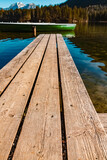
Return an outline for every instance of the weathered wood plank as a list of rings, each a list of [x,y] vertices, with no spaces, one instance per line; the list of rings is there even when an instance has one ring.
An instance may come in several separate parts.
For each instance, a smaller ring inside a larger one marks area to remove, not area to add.
[[[101,121],[106,132],[107,134],[107,113],[101,113],[97,114],[99,115]]]
[[[48,41],[49,35],[46,35],[42,40],[30,57],[21,69],[17,75],[11,83],[4,93],[0,98],[0,160],[5,160],[7,159],[11,148],[18,129],[23,113],[28,100],[29,95],[33,84],[39,67]]]
[[[25,48],[12,60],[5,66],[0,70],[0,95],[1,95],[3,91],[9,83],[13,78],[14,76],[21,67],[26,60],[30,55],[32,52],[36,47],[40,41],[43,37],[45,35],[41,35],[39,36],[31,43]]]
[[[62,159],[62,155],[61,132],[60,111],[59,93],[58,76],[57,60],[56,43],[56,39],[55,35],[51,35],[51,37],[49,43],[40,71],[34,91],[29,107],[28,111],[20,137],[18,143],[13,160],[29,160],[60,160]]]
[[[106,160],[107,158],[107,136],[97,114],[93,105],[90,99],[82,80],[79,74],[71,56],[63,39],[61,35],[57,35],[58,48],[59,58],[61,76],[61,80],[63,99],[64,106],[65,124],[66,132],[67,142],[68,160],[97,160],[95,159],[102,160]]]

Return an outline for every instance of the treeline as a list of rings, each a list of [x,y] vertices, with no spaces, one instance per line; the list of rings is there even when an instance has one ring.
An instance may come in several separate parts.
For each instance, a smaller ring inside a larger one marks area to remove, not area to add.
[[[73,9],[67,6],[64,6],[60,7],[56,5],[57,6],[40,7],[38,6],[34,9],[24,9],[8,10],[1,10],[0,13],[0,21],[11,22],[28,22],[26,21],[33,22],[61,22],[70,23],[76,20],[77,21],[86,21],[88,20],[87,9],[83,9],[81,8],[77,9],[77,7],[73,7],[75,8]]]
[[[107,20],[107,8],[105,7],[104,9],[100,10],[92,7],[84,8],[77,8],[76,5],[73,9],[67,6],[60,6],[57,5],[53,6],[45,6],[40,7],[38,6],[34,9],[25,9],[7,10],[0,10],[0,21],[3,22],[3,21],[6,22],[47,22],[64,23],[81,22],[95,21],[103,20],[103,21]]]
[[[88,13],[89,21],[107,21],[107,5],[104,6],[100,5],[93,5],[95,6],[90,6],[86,9],[88,9]]]
[[[65,2],[60,4],[60,6],[67,5],[72,8],[75,6],[77,6],[79,8],[80,7],[85,8],[89,6],[100,5],[104,5],[102,6],[107,5],[107,0],[68,0],[66,1]]]

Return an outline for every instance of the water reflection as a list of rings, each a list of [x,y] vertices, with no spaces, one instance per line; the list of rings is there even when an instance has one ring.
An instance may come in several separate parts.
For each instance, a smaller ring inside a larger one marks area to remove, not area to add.
[[[78,24],[76,28],[75,33],[73,32],[60,32],[64,37],[66,43],[74,60],[77,67],[81,75],[87,89],[92,100],[97,111],[98,112],[107,112],[107,25],[105,24],[98,24],[94,25],[90,24],[91,25],[85,24]],[[1,68],[5,65],[17,54],[25,47],[34,39],[33,34],[34,33],[8,33],[2,32],[4,33],[0,33],[0,68]],[[39,34],[41,33],[37,33],[37,35]]]
[[[103,24],[104,25],[100,25],[96,24],[98,25],[78,25],[75,32],[76,36],[75,38],[65,38],[65,41],[69,49],[72,56],[79,71],[85,84],[88,91],[92,100],[97,111],[98,112],[107,112],[107,67],[107,25]]]
[[[75,32],[73,31],[69,32],[63,32],[61,33],[64,37],[71,38],[75,37]]]
[[[14,33],[2,32],[4,33],[0,33],[0,69],[4,66],[12,59],[22,50],[34,39],[33,36],[33,34],[31,33],[26,33],[28,34],[22,33]]]
[[[0,40],[5,39],[11,38],[12,39],[20,38],[21,39],[26,39],[34,37],[33,34],[33,32],[21,33],[22,32],[17,33],[19,32],[12,32],[14,33],[10,32],[0,32]]]

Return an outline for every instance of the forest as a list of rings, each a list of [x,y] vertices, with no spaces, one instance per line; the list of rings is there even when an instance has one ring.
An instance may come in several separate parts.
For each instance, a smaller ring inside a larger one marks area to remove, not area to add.
[[[89,6],[98,5],[103,5],[101,6],[107,5],[107,0],[69,0],[65,1],[65,2],[60,4],[60,6],[67,5],[69,5],[67,6],[74,8],[72,7],[77,6],[79,8],[80,7],[84,8]]]
[[[57,5],[53,6],[49,5],[51,6],[40,6],[42,7],[36,6],[36,8],[34,9],[23,9],[9,10],[5,10],[1,9],[0,12],[0,21],[3,22],[46,22],[63,23],[81,22],[98,21],[107,21],[107,6],[96,5],[87,7],[85,8],[77,8],[76,6],[73,8],[68,7],[67,5],[63,6],[59,6]]]

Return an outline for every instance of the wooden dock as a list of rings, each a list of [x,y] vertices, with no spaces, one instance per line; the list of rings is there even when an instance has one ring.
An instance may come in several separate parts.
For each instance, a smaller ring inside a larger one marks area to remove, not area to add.
[[[100,114],[101,122],[92,103],[85,87],[71,56],[61,34],[41,34],[19,54],[2,69],[0,71],[0,160],[107,160],[107,133],[106,135],[107,127],[107,114]],[[102,122],[105,126],[103,128]]]

